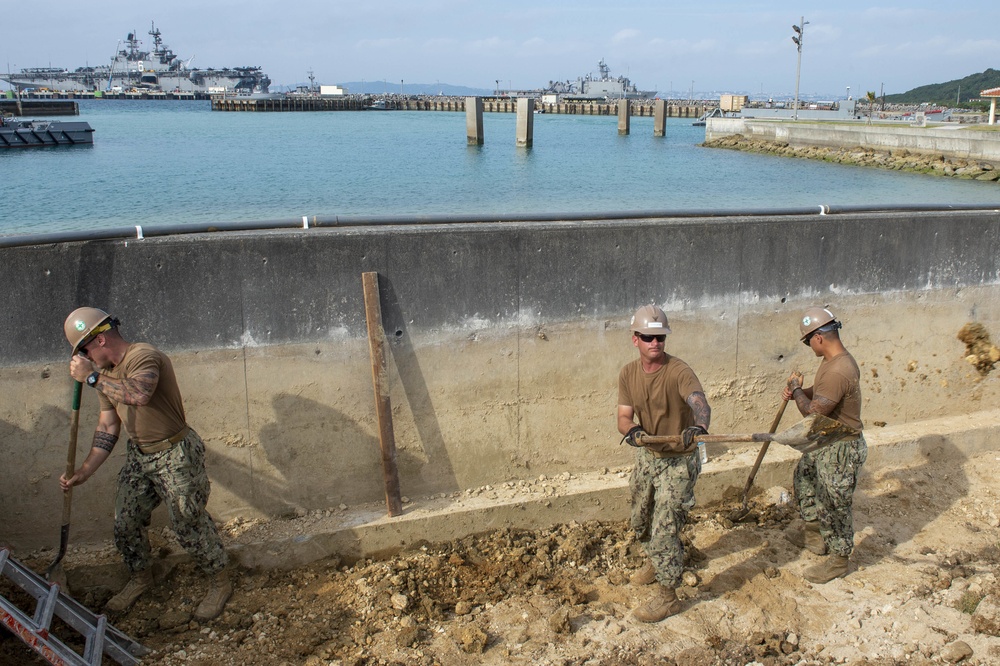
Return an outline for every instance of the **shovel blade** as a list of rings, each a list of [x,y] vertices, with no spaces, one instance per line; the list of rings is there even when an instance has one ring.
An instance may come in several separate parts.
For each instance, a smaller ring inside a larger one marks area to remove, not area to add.
[[[846,439],[856,438],[861,432],[840,422],[820,414],[811,414],[791,427],[773,436],[773,441],[794,448],[802,453],[808,453],[827,445]]]

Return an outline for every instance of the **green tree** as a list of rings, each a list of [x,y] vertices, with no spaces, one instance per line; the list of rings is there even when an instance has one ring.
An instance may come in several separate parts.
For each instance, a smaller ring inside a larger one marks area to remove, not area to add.
[[[872,124],[872,120],[873,110],[876,99],[876,95],[874,91],[866,91],[866,98],[868,102],[868,125]]]

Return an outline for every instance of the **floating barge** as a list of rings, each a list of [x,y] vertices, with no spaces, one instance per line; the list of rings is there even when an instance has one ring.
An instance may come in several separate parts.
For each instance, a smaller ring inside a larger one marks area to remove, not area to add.
[[[42,147],[51,146],[93,145],[93,129],[87,122],[78,121],[15,120],[8,118],[0,118],[0,148]]]

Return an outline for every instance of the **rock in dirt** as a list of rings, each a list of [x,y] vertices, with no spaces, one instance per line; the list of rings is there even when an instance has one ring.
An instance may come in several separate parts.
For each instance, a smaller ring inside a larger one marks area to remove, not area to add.
[[[972,626],[977,632],[989,634],[995,636],[1000,636],[1000,598],[993,595],[988,595],[981,600],[972,616]]]
[[[963,641],[956,641],[947,645],[942,648],[940,655],[943,660],[948,663],[958,663],[974,655],[973,650],[968,644]]]
[[[190,622],[192,615],[188,612],[176,610],[168,610],[161,615],[158,624],[161,629],[169,631],[186,625]]]
[[[484,652],[488,639],[487,634],[474,624],[470,624],[461,628],[458,635],[458,639],[459,645],[464,652],[471,654],[480,654]]]

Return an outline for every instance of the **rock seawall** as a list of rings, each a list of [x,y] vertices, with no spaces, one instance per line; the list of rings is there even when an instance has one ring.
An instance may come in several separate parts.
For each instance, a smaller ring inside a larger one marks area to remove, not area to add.
[[[842,164],[870,167],[982,181],[1000,182],[1000,165],[973,159],[915,153],[905,149],[882,151],[862,147],[832,148],[815,146],[805,147],[794,147],[785,142],[749,138],[743,135],[736,134],[705,141],[703,147],[729,149],[788,157],[815,159]]]

